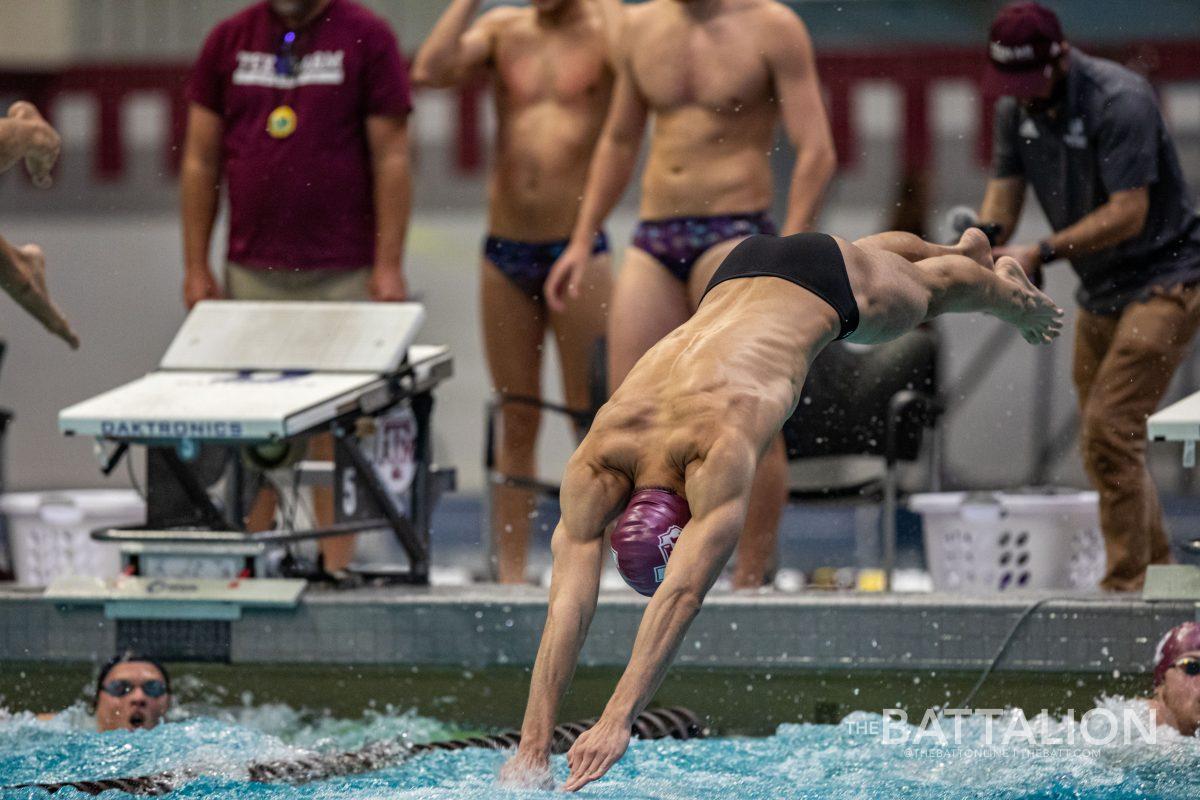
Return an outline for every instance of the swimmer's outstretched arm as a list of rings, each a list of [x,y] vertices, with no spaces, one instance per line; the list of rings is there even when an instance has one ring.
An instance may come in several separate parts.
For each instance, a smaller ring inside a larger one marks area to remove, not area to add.
[[[688,477],[688,501],[696,515],[687,523],[674,548],[663,581],[647,607],[638,630],[629,664],[596,725],[579,737],[567,755],[570,774],[562,789],[572,792],[603,776],[627,751],[633,719],[646,707],[661,683],[691,623],[699,611],[703,601],[735,549],[744,524],[751,485],[757,462],[751,447],[732,447],[721,453],[711,451],[704,464]]]
[[[560,523],[552,539],[553,572],[547,616],[532,675],[529,695],[517,753],[501,771],[501,782],[516,785],[536,785],[547,789],[552,785],[549,773],[549,758],[554,726],[562,697],[571,680],[596,607],[602,561],[603,536],[599,535],[582,538],[573,537]]]
[[[517,754],[502,768],[500,782],[510,785],[550,787],[549,760],[553,731],[561,699],[571,679],[596,607],[603,556],[603,532],[628,494],[628,486],[611,474],[573,459],[567,470],[562,487],[563,514],[552,538],[553,569],[547,617],[532,674],[529,695]]]

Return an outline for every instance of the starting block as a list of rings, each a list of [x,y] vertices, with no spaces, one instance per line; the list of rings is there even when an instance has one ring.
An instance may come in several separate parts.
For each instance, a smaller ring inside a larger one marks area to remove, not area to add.
[[[429,518],[440,494],[454,487],[454,471],[431,464],[430,439],[434,388],[453,373],[449,347],[413,344],[426,312],[418,303],[377,303],[208,301],[196,304],[153,373],[60,411],[59,428],[65,435],[96,437],[107,475],[134,445],[146,448],[147,512],[144,526],[95,530],[92,538],[121,544],[128,574],[163,579],[180,578],[226,580],[263,575],[263,550],[269,545],[383,528],[392,530],[408,558],[406,582],[427,583],[429,566]],[[333,485],[336,521],[330,527],[246,533],[243,521],[254,494],[247,478],[267,472],[290,486]],[[303,459],[309,436],[328,431],[336,442],[333,465]]]

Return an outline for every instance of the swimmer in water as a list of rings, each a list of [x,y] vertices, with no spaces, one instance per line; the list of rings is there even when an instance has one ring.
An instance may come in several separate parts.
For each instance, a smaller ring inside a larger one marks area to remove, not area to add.
[[[79,347],[79,339],[62,313],[50,298],[45,275],[45,259],[41,248],[34,244],[15,247],[0,237],[0,287],[49,331],[65,341],[74,349]],[[47,189],[52,183],[52,170],[58,158],[61,146],[60,136],[31,103],[20,101],[11,106],[6,117],[0,118],[0,174],[23,160],[34,186]]]
[[[1150,703],[1159,724],[1169,725],[1185,736],[1195,736],[1200,727],[1200,624],[1193,622],[1185,622],[1170,630],[1159,643],[1156,649],[1155,664],[1153,676],[1154,690]]]
[[[825,346],[838,339],[867,344],[889,341],[942,313],[987,313],[1015,326],[1030,344],[1049,342],[1061,332],[1062,309],[1031,284],[1016,260],[1004,257],[993,264],[989,242],[981,230],[969,229],[955,246],[932,245],[910,234],[890,232],[851,242],[823,234],[751,237],[736,247],[714,274],[694,316],[647,351],[598,415],[589,433],[569,462],[562,485],[562,517],[552,539],[554,561],[547,619],[533,672],[520,746],[501,774],[502,781],[544,785],[548,780],[549,736],[595,609],[604,553],[604,531],[614,520],[613,550],[624,579],[644,594],[654,593],[641,621],[628,665],[598,723],[579,738],[567,756],[571,774],[563,788],[574,791],[602,776],[626,752],[632,719],[652,698],[704,598],[735,549],[743,529],[756,468],[798,403],[809,366]]]
[[[103,666],[98,677],[95,698],[95,717],[98,731],[149,729],[156,727],[162,721],[170,706],[171,700],[169,674],[159,662],[147,656],[125,653],[113,658]]]
[[[556,258],[565,250],[583,192],[589,161],[608,108],[614,80],[608,33],[620,0],[534,0],[528,7],[498,6],[475,17],[481,0],[452,0],[417,54],[412,71],[416,85],[438,88],[460,85],[485,74],[492,82],[496,111],[495,163],[490,176],[488,233],[484,246],[480,287],[485,349],[494,392],[506,395],[540,399],[543,345],[548,328],[553,331],[561,365],[566,406],[584,411],[591,406],[591,364],[597,341],[603,336],[611,286],[611,264],[604,232],[591,231],[577,294],[565,308],[548,309],[542,287]],[[501,583],[524,583],[534,495],[527,489],[504,485],[495,487],[492,540],[496,545],[496,576]],[[529,403],[506,403],[500,407],[500,437],[496,467],[502,474],[533,479],[541,409]]]

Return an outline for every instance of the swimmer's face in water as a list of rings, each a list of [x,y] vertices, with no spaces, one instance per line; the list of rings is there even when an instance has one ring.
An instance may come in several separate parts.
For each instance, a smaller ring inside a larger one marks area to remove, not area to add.
[[[1188,661],[1200,662],[1200,650],[1187,652],[1175,659],[1175,665],[1167,671],[1165,678],[1156,691],[1156,697],[1173,719],[1174,727],[1185,736],[1195,735],[1200,728],[1200,675],[1189,675],[1185,667]],[[1160,724],[1167,721],[1160,719]]]
[[[133,661],[119,663],[110,669],[103,679],[104,685],[110,685],[114,682],[123,682],[129,685],[129,691],[121,696],[116,696],[102,689],[96,697],[96,720],[98,731],[146,729],[155,728],[162,720],[170,705],[170,693],[165,693],[153,698],[142,688],[149,682],[165,682],[163,674],[152,663]]]

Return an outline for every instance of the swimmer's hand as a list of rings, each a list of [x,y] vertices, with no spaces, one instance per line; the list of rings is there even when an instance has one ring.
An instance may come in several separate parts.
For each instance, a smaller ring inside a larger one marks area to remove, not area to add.
[[[372,300],[378,302],[402,302],[406,300],[408,295],[407,284],[403,273],[399,268],[388,266],[376,266],[372,271],[369,281],[369,293]]]
[[[224,294],[210,268],[206,264],[192,268],[186,268],[183,285],[183,295],[186,308],[190,310],[199,302],[203,300],[216,300],[223,299]]]
[[[614,724],[603,717],[593,727],[581,735],[567,753],[567,760],[570,767],[570,773],[566,782],[562,787],[564,791],[576,791],[589,783],[602,777],[625,753],[631,737],[631,726],[627,724]]]
[[[33,104],[23,101],[18,101],[8,108],[8,118],[22,122],[23,140],[23,155],[27,170],[34,184],[40,188],[48,188],[52,183],[51,172],[60,154],[61,142],[59,134],[42,116]]]
[[[591,240],[579,245],[573,240],[554,263],[545,282],[543,291],[547,304],[552,311],[562,313],[566,311],[568,298],[573,300],[579,297],[580,282],[583,278],[591,258]]]
[[[519,750],[502,766],[499,777],[499,783],[506,788],[551,790],[554,786],[553,777],[550,770],[548,755],[543,754],[527,754]]]
[[[50,298],[45,279],[45,259],[41,248],[32,243],[18,248],[11,247],[0,238],[0,288],[8,292],[18,304],[24,308],[49,331],[65,341],[75,350],[79,347],[80,341],[63,314]]]

